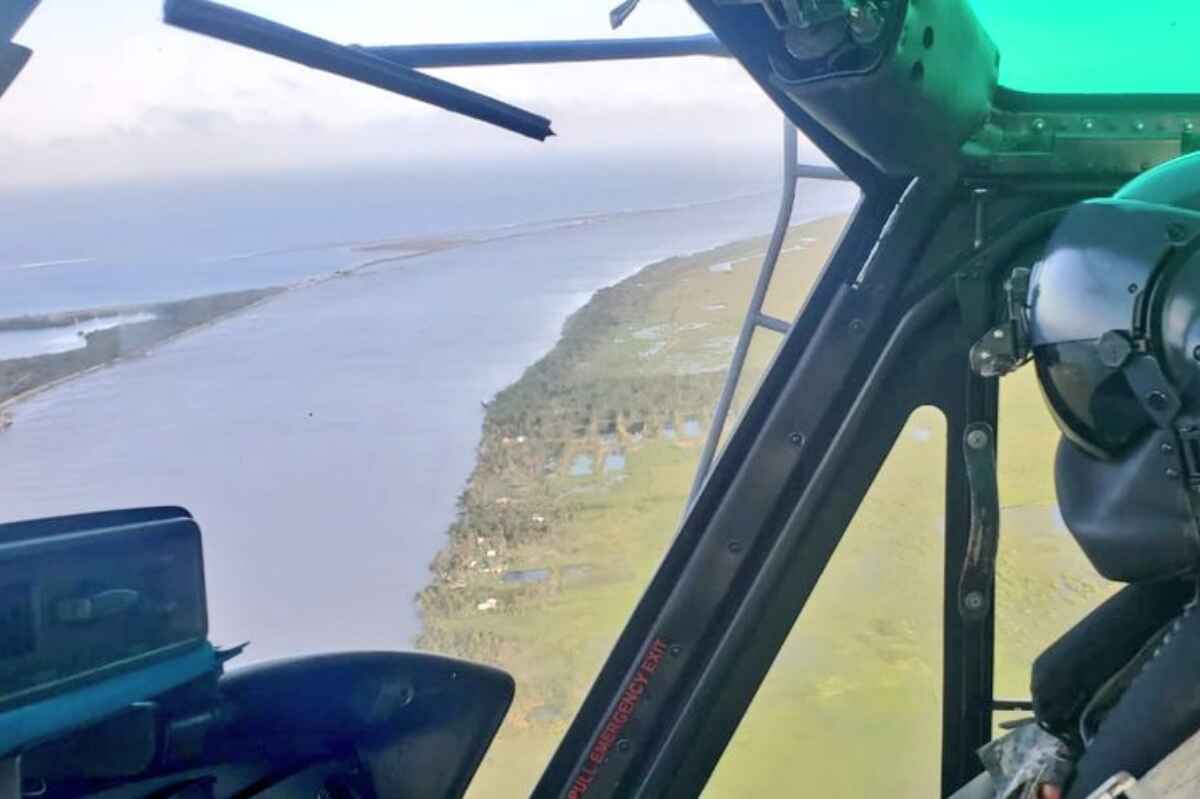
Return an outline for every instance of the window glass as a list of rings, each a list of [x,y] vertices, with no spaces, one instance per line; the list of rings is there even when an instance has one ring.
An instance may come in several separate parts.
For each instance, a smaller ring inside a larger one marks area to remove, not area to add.
[[[1002,508],[996,594],[996,659],[993,690],[998,699],[1028,699],[1031,662],[1051,643],[1119,587],[1097,575],[1064,526],[1055,499],[1053,465],[1060,434],[1047,411],[1031,366],[1001,380],[999,420],[998,480]],[[997,722],[1011,718],[1013,714],[997,714]]]
[[[519,797],[532,788],[676,531],[779,204],[780,114],[734,60],[698,59],[523,66],[448,73],[448,78],[554,117],[556,138],[542,145],[368,86],[163,25],[160,2],[42,4],[15,38],[35,53],[0,104],[0,522],[121,507],[182,505],[203,529],[211,638],[219,645],[251,644],[228,667],[322,652],[423,649],[498,665],[516,678],[516,700],[473,788],[473,796]],[[605,11],[573,3],[468,3],[422,15],[402,3],[324,4],[247,0],[238,7],[339,42],[597,38],[610,33]],[[790,321],[822,267],[859,195],[849,182],[806,182],[795,201],[794,226],[766,310]],[[635,35],[676,35],[704,29],[686,4],[652,4],[634,16]],[[755,338],[730,419],[741,413],[782,338],[761,330]]]
[[[1174,0],[1145,0],[1133,4],[1119,0],[1063,0],[1054,3],[1041,0],[972,0],[976,13],[1001,53],[1000,81],[1003,86],[1026,92],[1052,93],[1199,93],[1200,85],[1187,63],[1200,22],[1200,7]]]
[[[790,325],[799,313],[807,297],[816,273],[813,268],[814,255],[823,262],[832,243],[836,241],[845,223],[845,214],[835,213],[815,219],[810,223],[791,227],[786,236],[762,306],[762,313]],[[742,369],[722,432],[720,443],[727,441],[742,413],[753,398],[762,377],[773,360],[783,340],[783,333],[760,325],[754,329]],[[829,186],[823,182],[801,181],[798,190],[818,194]],[[746,257],[743,265],[751,272],[761,265],[762,253],[761,249]],[[737,291],[743,308],[749,302],[752,285],[741,285]],[[765,238],[760,246],[767,246]]]
[[[653,264],[596,296],[571,318],[557,347],[487,406],[478,463],[463,495],[461,514],[451,528],[450,545],[437,557],[434,583],[422,592],[423,647],[502,666],[518,680],[516,701],[470,792],[473,797],[509,797],[529,792],[552,753],[676,531],[763,254],[765,237]],[[779,274],[800,298],[808,291],[845,222],[846,205],[832,220],[798,224],[791,238],[806,239],[806,247],[788,252]],[[782,338],[776,332],[757,330],[727,427],[731,429]]]
[[[944,487],[946,436],[944,417],[934,408],[920,408],[910,417],[724,754],[703,795],[714,798],[773,795],[801,774],[803,795],[836,797],[867,796],[927,797],[937,795],[940,777]]]
[[[807,297],[812,278],[811,264],[813,252],[822,253],[828,250],[830,242],[836,241],[844,226],[844,214],[830,214],[807,225],[792,227],[785,238],[778,263],[763,304],[764,313],[790,323],[800,311]],[[819,196],[830,189],[826,181],[799,180],[797,190],[798,202],[810,196]]]

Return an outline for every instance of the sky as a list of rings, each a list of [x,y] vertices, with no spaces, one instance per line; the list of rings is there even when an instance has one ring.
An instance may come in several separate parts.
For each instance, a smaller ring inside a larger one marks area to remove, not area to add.
[[[654,61],[437,70],[437,75],[552,118],[557,136],[542,144],[366,86],[163,25],[158,0],[44,0],[14,40],[35,50],[28,66],[0,102],[0,158],[5,165],[2,188],[418,162],[423,163],[594,157],[766,160],[778,152],[780,114],[734,60],[699,57]],[[475,0],[231,0],[230,4],[341,43],[380,44],[691,34],[707,30],[683,0],[644,0],[618,34],[608,28],[608,10],[615,0],[522,0],[516,3]]]

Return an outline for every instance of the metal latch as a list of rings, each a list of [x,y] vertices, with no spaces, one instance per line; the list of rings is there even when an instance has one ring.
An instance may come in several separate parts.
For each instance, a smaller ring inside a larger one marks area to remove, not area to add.
[[[991,608],[999,531],[999,509],[994,432],[988,423],[976,422],[965,427],[963,439],[963,448],[970,498],[970,525],[966,554],[961,572],[958,590],[958,608],[963,620],[974,622],[986,618]]]
[[[973,371],[983,377],[999,377],[1010,373],[1022,365],[1029,359],[1031,351],[1026,305],[1031,273],[1030,268],[1015,268],[1004,284],[1007,318],[991,329],[975,343],[970,352],[970,364]]]

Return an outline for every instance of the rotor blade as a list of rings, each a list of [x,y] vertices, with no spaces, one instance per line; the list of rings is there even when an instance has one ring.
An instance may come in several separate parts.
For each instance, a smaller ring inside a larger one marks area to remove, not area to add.
[[[626,0],[611,10],[609,16],[612,29],[617,29],[626,21],[636,8],[640,0]]]
[[[164,4],[164,21],[172,25],[256,50],[418,100],[540,140],[553,135],[549,119],[384,59],[358,48],[340,45],[246,12],[205,0],[167,0]]]
[[[552,63],[699,56],[729,57],[729,53],[715,36],[708,34],[690,36],[552,41],[499,42],[359,47],[366,52],[414,68]]]

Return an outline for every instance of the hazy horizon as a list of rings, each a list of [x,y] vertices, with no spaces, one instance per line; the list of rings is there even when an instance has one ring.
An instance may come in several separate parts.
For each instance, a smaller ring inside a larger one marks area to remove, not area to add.
[[[780,114],[734,60],[697,57],[654,61],[438,70],[437,75],[551,117],[557,136],[540,143],[373,88],[165,26],[157,0],[133,0],[111,9],[69,0],[39,6],[15,40],[35,50],[29,65],[0,102],[0,157],[7,163],[5,189],[356,167],[504,162],[565,165],[582,158],[690,160],[707,165],[722,161],[764,163],[778,154]],[[477,0],[413,6],[370,0],[331,8],[314,0],[238,0],[232,4],[340,42],[389,43],[690,34],[706,30],[683,0],[647,0],[617,34],[607,28],[608,1],[568,5],[540,0],[505,9]],[[804,157],[821,159],[810,144]]]

